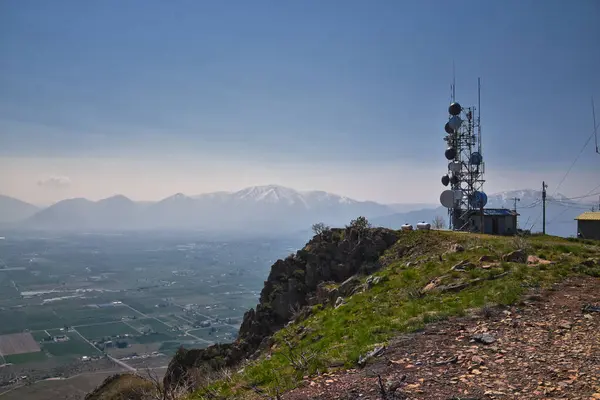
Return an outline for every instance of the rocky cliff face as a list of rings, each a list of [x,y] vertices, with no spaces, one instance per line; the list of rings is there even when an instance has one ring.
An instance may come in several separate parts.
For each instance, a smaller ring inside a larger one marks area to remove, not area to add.
[[[256,308],[245,313],[236,343],[211,346],[205,349],[179,350],[171,362],[165,378],[165,386],[186,379],[190,370],[196,368],[214,370],[224,367],[236,365],[259,349],[262,342],[290,321],[294,313],[306,306],[330,300],[330,298],[316,295],[324,282],[343,282],[356,274],[371,273],[379,268],[378,258],[398,240],[397,232],[382,228],[364,228],[352,226],[344,229],[330,229],[314,237],[304,248],[282,260],[278,260],[272,267],[260,296],[260,301]]]

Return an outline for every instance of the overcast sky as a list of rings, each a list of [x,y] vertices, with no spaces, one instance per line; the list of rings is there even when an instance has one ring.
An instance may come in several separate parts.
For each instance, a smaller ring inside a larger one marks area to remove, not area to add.
[[[166,1],[145,0],[84,2],[79,0],[35,1],[4,0],[0,7],[0,192],[42,205],[67,197],[101,198],[120,193],[137,200],[162,198],[177,192],[191,194],[273,183],[300,189],[320,189],[357,198],[391,202],[437,202],[446,168],[443,139],[454,62],[456,66],[457,100],[464,105],[477,105],[477,77],[482,77],[482,117],[488,193],[511,189],[538,188],[545,179],[553,192],[592,132],[591,95],[595,95],[600,116],[600,2],[595,0],[563,1],[359,1],[343,0],[261,1]],[[558,191],[571,195],[584,194],[600,183],[600,156],[594,153],[593,138]]]

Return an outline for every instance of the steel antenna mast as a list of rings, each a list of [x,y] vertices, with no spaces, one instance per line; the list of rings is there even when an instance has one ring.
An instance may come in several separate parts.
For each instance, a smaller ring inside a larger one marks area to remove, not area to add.
[[[594,99],[592,96],[592,111],[593,117],[594,131],[595,143],[595,147],[596,153],[600,154],[600,149],[598,143],[598,135],[596,121],[595,110]]]

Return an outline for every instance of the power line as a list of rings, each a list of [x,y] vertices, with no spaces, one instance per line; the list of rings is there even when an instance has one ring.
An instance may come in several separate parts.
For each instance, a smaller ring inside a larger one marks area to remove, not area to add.
[[[596,136],[597,129],[600,125],[594,122],[594,130],[587,139],[584,144],[580,151],[574,160],[569,167],[565,174],[562,178],[559,183],[556,187],[551,197],[553,197],[558,191],[560,187],[567,177],[578,160],[585,150],[592,138]],[[543,210],[538,216],[532,225],[530,229],[531,231],[543,213]],[[591,191],[598,189],[596,188]]]
[[[554,196],[571,171],[574,165],[575,165],[579,158],[583,153],[585,149],[591,140],[595,135],[595,133],[600,124],[596,124],[598,125],[595,125],[594,130],[588,138],[584,144],[584,145],[574,160],[561,180],[557,186],[553,194],[553,196]]]

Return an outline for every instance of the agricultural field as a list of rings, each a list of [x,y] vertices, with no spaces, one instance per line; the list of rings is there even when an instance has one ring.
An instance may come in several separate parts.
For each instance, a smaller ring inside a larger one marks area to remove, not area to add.
[[[91,341],[107,337],[115,337],[125,335],[129,335],[134,336],[139,334],[139,332],[126,324],[122,322],[112,322],[110,323],[105,323],[83,326],[76,326],[77,333],[78,332],[87,339]]]
[[[24,364],[34,362],[44,361],[48,357],[46,353],[41,351],[35,352],[9,355],[2,356],[7,364]]]
[[[38,352],[41,350],[39,345],[31,334],[27,332],[23,333],[19,333],[3,335],[0,336],[0,354],[7,356],[26,353]]]
[[[82,356],[91,356],[100,354],[98,350],[80,337],[76,332],[63,333],[69,340],[62,342],[45,342],[41,345],[44,351],[55,357],[66,356],[78,358]]]
[[[274,239],[236,239],[216,241],[209,235],[156,232],[111,235],[97,234],[69,234],[1,232],[0,253],[0,300],[0,362],[13,364],[0,370],[0,389],[17,374],[35,379],[72,376],[84,370],[99,374],[104,369],[124,368],[110,360],[107,355],[120,359],[132,368],[164,367],[179,347],[194,348],[205,347],[214,342],[227,342],[234,338],[245,311],[255,305],[270,267],[276,259],[286,256],[306,242],[304,237]],[[21,389],[9,393],[20,398],[54,398],[51,394],[29,397],[36,384],[28,387],[26,396],[20,396]],[[212,330],[199,327],[202,321],[210,321]],[[40,383],[39,387],[57,387],[61,385]]]

